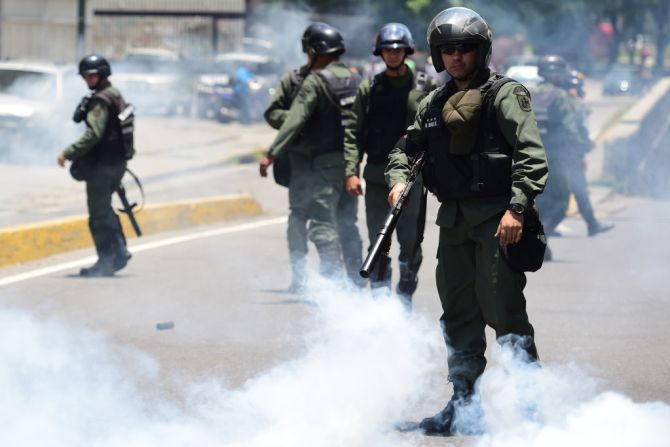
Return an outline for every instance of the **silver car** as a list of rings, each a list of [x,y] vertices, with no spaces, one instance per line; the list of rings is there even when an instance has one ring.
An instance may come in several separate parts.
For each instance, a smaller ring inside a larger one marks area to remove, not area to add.
[[[22,61],[2,61],[0,65],[0,162],[40,164],[49,164],[54,162],[55,156],[81,133],[81,127],[74,124],[71,119],[76,105],[87,92],[86,86],[78,75],[75,67],[70,65],[62,66],[46,63]]]

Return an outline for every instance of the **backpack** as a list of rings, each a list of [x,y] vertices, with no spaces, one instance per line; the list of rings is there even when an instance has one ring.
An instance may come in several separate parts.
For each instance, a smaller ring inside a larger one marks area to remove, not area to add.
[[[358,87],[361,81],[361,77],[357,74],[352,73],[351,76],[343,77],[338,77],[333,72],[326,68],[318,70],[314,72],[325,84],[328,98],[331,102],[340,112],[342,119],[342,126],[346,127],[348,117],[356,98]]]

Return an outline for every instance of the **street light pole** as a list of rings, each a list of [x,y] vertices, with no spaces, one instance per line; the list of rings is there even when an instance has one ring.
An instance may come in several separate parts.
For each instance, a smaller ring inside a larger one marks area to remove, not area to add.
[[[77,32],[77,55],[79,59],[84,55],[85,47],[85,30],[86,8],[86,0],[78,0]]]

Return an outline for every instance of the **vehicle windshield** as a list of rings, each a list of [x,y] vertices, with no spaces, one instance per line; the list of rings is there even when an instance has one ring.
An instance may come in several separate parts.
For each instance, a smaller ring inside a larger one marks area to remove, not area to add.
[[[615,81],[628,80],[632,79],[635,75],[634,70],[626,68],[620,68],[614,70],[607,74],[606,79],[608,80]]]
[[[52,99],[57,97],[57,79],[56,75],[48,73],[33,71],[10,69],[0,69],[0,93],[18,96],[22,98],[31,100],[48,99]]]

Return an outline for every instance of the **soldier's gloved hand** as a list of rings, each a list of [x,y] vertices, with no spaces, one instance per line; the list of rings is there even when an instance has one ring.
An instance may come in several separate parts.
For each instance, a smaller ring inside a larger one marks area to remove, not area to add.
[[[267,171],[269,167],[273,162],[275,158],[274,156],[268,155],[262,158],[259,165],[259,170],[260,174],[263,178],[267,176]]]
[[[509,210],[507,210],[503,216],[498,226],[495,236],[499,238],[499,242],[502,247],[519,242],[522,236],[523,230],[523,215],[515,213]]]
[[[345,186],[346,192],[350,195],[355,197],[363,194],[362,184],[358,176],[353,175],[347,177],[345,181]]]
[[[391,207],[393,207],[400,197],[406,185],[405,183],[396,183],[392,188],[389,193],[388,198],[388,202]]]

